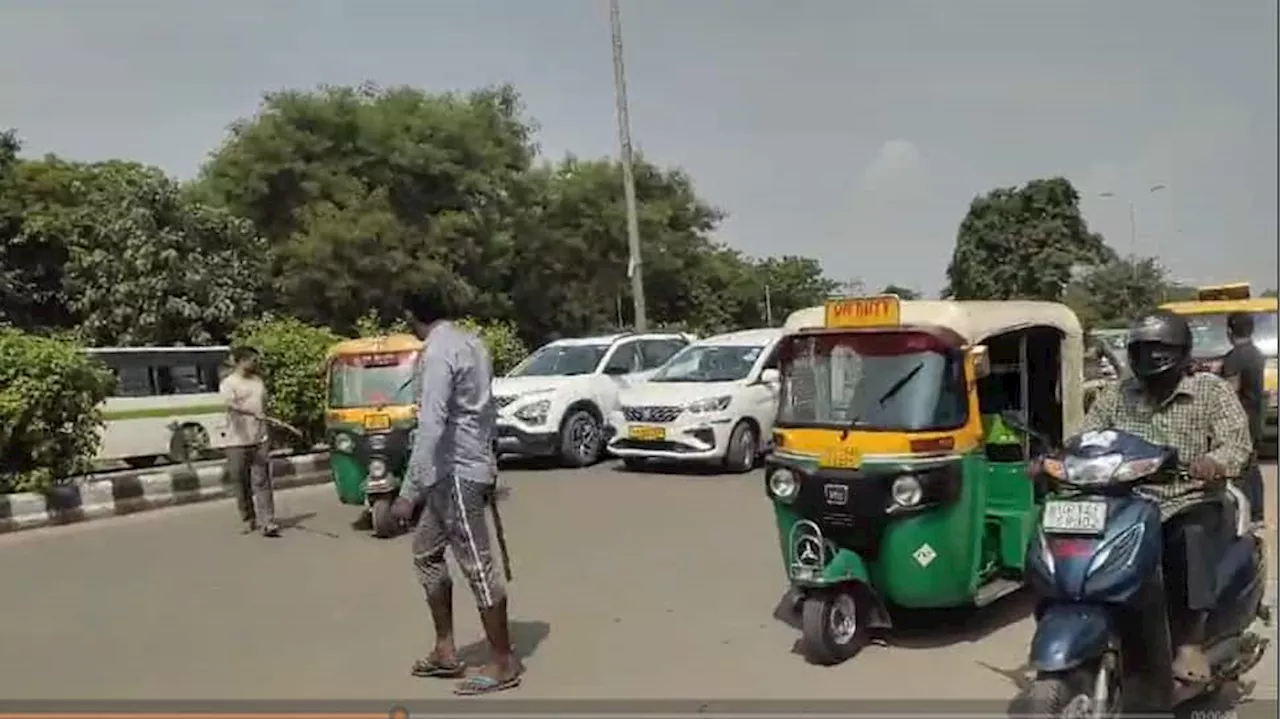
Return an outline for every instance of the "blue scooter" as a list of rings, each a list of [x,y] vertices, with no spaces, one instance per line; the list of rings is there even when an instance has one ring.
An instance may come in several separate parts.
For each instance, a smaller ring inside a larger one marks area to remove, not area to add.
[[[1010,713],[1017,716],[1058,717],[1108,717],[1136,709],[1162,711],[1214,691],[1256,666],[1270,641],[1251,629],[1257,619],[1269,626],[1271,609],[1263,605],[1266,568],[1262,541],[1250,531],[1248,500],[1230,481],[1220,501],[1224,528],[1221,537],[1202,537],[1217,557],[1215,601],[1207,619],[1205,649],[1213,675],[1210,681],[1189,686],[1173,678],[1174,647],[1162,571],[1163,540],[1158,505],[1131,492],[1135,486],[1181,471],[1175,451],[1119,430],[1085,432],[1068,440],[1062,451],[1044,461],[1041,481],[1056,483],[1055,495],[1045,502],[1040,525],[1027,554],[1027,576],[1040,599],[1036,611],[1037,626],[1029,653],[1035,679],[1013,702]]]

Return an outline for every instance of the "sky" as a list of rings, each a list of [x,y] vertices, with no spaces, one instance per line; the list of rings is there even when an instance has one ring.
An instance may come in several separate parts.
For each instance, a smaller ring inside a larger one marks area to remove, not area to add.
[[[1177,280],[1202,283],[1248,280],[1258,288],[1277,285],[1277,5],[1270,0],[621,0],[633,139],[646,158],[689,171],[701,195],[728,213],[717,238],[751,255],[800,254],[818,258],[836,280],[860,280],[873,290],[893,282],[933,293],[942,287],[958,224],[976,194],[1060,174],[1076,184],[1087,222],[1121,252],[1159,256]],[[618,154],[607,0],[4,0],[0,5],[0,127],[16,127],[29,155],[51,152],[83,161],[127,156],[191,178],[233,120],[253,114],[263,91],[365,81],[446,91],[510,82],[523,94],[546,158]]]

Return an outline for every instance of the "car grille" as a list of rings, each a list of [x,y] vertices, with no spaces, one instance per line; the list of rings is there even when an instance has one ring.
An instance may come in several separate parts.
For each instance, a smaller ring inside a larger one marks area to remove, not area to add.
[[[504,408],[516,400],[517,396],[495,396],[494,401],[499,409]]]
[[[647,406],[629,407],[625,406],[621,408],[625,419],[630,422],[668,423],[674,421],[683,411],[683,407],[663,406]]]

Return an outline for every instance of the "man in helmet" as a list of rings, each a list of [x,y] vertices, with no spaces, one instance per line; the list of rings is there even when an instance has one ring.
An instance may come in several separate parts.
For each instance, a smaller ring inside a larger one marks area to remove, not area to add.
[[[1182,462],[1189,463],[1187,477],[1141,487],[1137,490],[1160,504],[1164,526],[1164,575],[1174,627],[1183,629],[1174,639],[1178,646],[1174,661],[1175,676],[1184,683],[1198,684],[1210,679],[1210,667],[1203,650],[1206,611],[1212,606],[1213,574],[1217,560],[1198,537],[1216,537],[1222,515],[1216,506],[1205,502],[1222,490],[1222,479],[1239,476],[1253,456],[1248,421],[1231,385],[1216,375],[1189,371],[1192,334],[1186,319],[1164,310],[1139,316],[1129,330],[1127,348],[1131,377],[1102,389],[1085,417],[1081,430],[1119,429],[1176,449]]]

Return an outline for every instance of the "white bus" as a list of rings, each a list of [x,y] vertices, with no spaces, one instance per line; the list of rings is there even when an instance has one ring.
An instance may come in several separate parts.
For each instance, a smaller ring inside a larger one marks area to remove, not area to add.
[[[103,362],[117,377],[115,394],[104,401],[103,411],[105,423],[96,459],[100,462],[123,462],[134,468],[151,466],[159,460],[182,462],[203,458],[226,445],[225,407],[218,393],[218,385],[229,358],[229,347],[135,347],[131,348],[91,348],[87,353]]]

